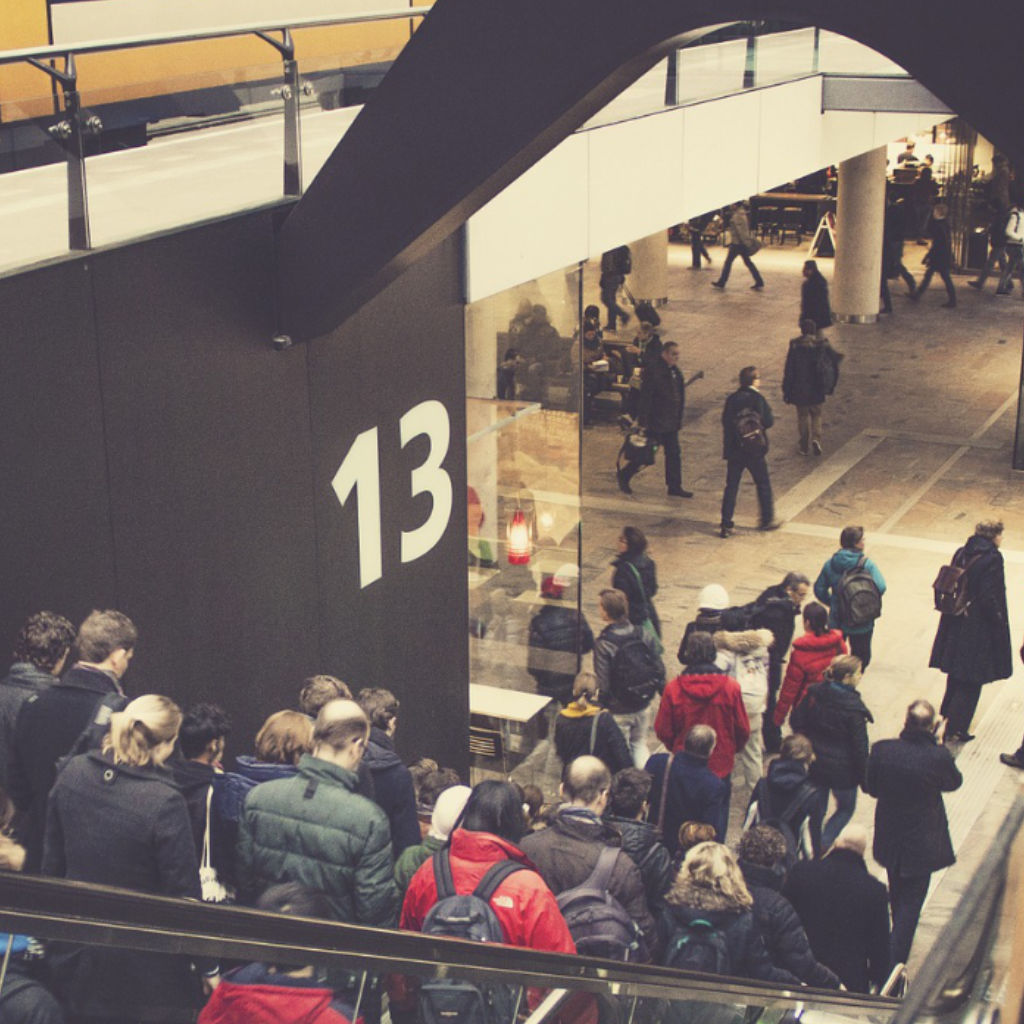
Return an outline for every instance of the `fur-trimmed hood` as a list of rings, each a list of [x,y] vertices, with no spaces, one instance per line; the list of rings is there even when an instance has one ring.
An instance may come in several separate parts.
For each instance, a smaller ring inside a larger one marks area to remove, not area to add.
[[[721,892],[692,882],[681,871],[675,881],[664,897],[666,903],[671,907],[704,912],[742,913],[751,909],[752,902],[745,904]]]
[[[770,647],[774,640],[772,632],[765,628],[736,631],[729,631],[721,630],[714,633],[713,638],[716,648],[741,655],[756,653],[762,649]]]

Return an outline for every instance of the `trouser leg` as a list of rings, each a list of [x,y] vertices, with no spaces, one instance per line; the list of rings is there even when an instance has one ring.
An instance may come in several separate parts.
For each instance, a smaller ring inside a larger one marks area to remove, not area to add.
[[[919,296],[923,294],[927,289],[935,272],[930,265],[927,269],[915,294]]]
[[[782,659],[781,652],[776,656],[770,655],[768,673],[768,689],[766,710],[763,715],[761,728],[764,750],[771,754],[777,753],[781,745],[781,728],[774,723],[773,717],[781,684],[782,670]]]
[[[833,790],[837,805],[835,811],[824,825],[822,832],[822,847],[826,850],[830,848],[842,830],[851,820],[856,807],[857,795],[857,786]]]
[[[898,265],[898,273],[900,277],[904,282],[911,293],[915,292],[916,282],[913,276],[901,261]]]
[[[656,435],[658,441],[662,448],[665,461],[665,477],[666,487],[669,492],[681,490],[681,452],[678,431],[665,432]]]
[[[952,306],[956,305],[957,300],[955,288],[950,273],[948,269],[943,269],[938,271],[946,290],[948,303]]]
[[[816,442],[820,445],[822,441],[822,432],[821,421],[822,404],[816,404],[808,407],[810,436],[811,443]]]
[[[740,254],[746,267],[751,274],[756,285],[763,285],[763,279],[755,265],[746,251],[742,250]]]
[[[980,696],[981,685],[948,676],[947,687],[940,711],[948,720],[947,735],[968,735]]]
[[[808,406],[798,405],[797,409],[799,448],[802,453],[807,454],[809,450],[810,440],[810,415]]]
[[[731,270],[732,265],[739,252],[739,247],[733,245],[729,245],[728,252],[720,274],[718,280],[719,283],[724,285],[728,280]]]
[[[897,872],[888,872],[890,904],[892,911],[892,929],[890,942],[891,958],[892,964],[904,963],[908,960],[920,914],[930,884],[930,875],[914,876],[900,876]]]
[[[862,664],[862,669],[866,670],[871,660],[873,628],[864,633],[854,634],[847,633],[845,636],[850,648],[850,652],[861,660]]]
[[[750,461],[749,468],[756,486],[760,516],[760,525],[766,525],[772,522],[774,518],[774,511],[773,496],[768,469],[764,455]]]
[[[880,286],[880,297],[882,305],[882,310],[887,313],[892,313],[892,306],[891,295],[887,279],[883,270]]]
[[[738,793],[743,804],[749,800],[750,794],[763,774],[763,759],[764,747],[762,733],[763,713],[748,713],[750,728],[750,735],[745,745],[737,752],[731,779],[734,793]]]
[[[721,512],[721,526],[730,528],[734,525],[733,518],[739,485],[744,467],[743,461],[736,459],[728,459],[727,464],[727,474]]]

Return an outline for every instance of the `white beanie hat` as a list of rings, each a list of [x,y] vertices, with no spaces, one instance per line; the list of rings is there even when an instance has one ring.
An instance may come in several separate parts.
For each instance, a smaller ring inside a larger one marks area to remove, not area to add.
[[[728,608],[730,604],[728,594],[724,587],[718,584],[709,584],[703,588],[699,595],[698,608],[710,610],[722,610]]]
[[[456,785],[443,790],[438,796],[432,814],[431,825],[428,835],[440,840],[446,840],[449,836],[471,793],[470,787],[462,785]]]

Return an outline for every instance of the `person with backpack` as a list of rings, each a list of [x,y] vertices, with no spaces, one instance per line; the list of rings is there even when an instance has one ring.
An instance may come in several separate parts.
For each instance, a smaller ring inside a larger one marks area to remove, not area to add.
[[[631,272],[631,253],[628,245],[622,245],[603,253],[601,260],[600,286],[601,302],[605,307],[607,312],[606,330],[613,332],[617,330],[619,318],[624,326],[628,322],[631,316],[617,304],[618,290],[624,285],[626,276]]]
[[[975,738],[969,731],[983,684],[1012,676],[1012,650],[1009,630],[1003,557],[999,549],[1003,534],[1003,523],[998,521],[983,521],[976,525],[974,533],[953,557],[952,565],[965,570],[962,576],[963,595],[958,608],[952,608],[941,616],[928,665],[948,674],[946,688],[939,713],[947,719],[946,734],[948,739],[966,743]]]
[[[870,663],[873,632],[876,619],[880,616],[886,585],[884,578],[875,563],[865,555],[864,527],[860,526],[847,526],[841,531],[840,548],[824,563],[814,584],[814,594],[817,600],[829,608],[828,627],[840,629],[849,644],[851,653],[859,658],[865,671]]]
[[[837,655],[849,653],[840,630],[827,628],[828,608],[817,602],[810,602],[803,609],[804,634],[793,641],[792,651],[773,716],[774,723],[781,728],[792,708],[800,703],[810,685],[821,681],[824,671]]]
[[[857,691],[862,675],[861,661],[855,655],[841,655],[834,659],[823,675],[823,681],[810,687],[805,698],[793,711],[790,721],[793,729],[807,737],[813,746],[815,757],[809,772],[809,779],[821,787],[818,820],[822,821],[821,848],[826,851],[853,815],[856,805],[858,787],[864,783],[869,751],[867,724],[874,719]],[[836,811],[825,822],[830,790],[836,800]]]
[[[753,916],[754,902],[735,857],[726,846],[706,841],[694,847],[687,853],[679,873],[665,899],[665,908],[658,921],[662,944],[661,965],[703,973],[741,977],[798,986],[800,980],[788,971],[773,965]]]
[[[601,817],[607,805],[612,778],[606,766],[596,757],[582,756],[565,767],[560,790],[566,802],[557,810],[549,826],[522,839],[522,851],[530,858],[556,897],[579,952],[635,962],[648,962],[656,948],[656,926],[647,903],[644,881],[636,864],[622,848],[622,835]]]
[[[816,457],[822,454],[821,414],[826,397],[833,393],[838,380],[838,370],[841,357],[831,346],[826,338],[815,329],[814,320],[807,318],[800,321],[801,335],[789,342],[783,377],[783,398],[785,403],[797,407],[798,449],[801,455],[808,455],[812,450]]]
[[[741,838],[737,850],[739,865],[753,900],[754,918],[772,963],[777,967],[788,970],[811,988],[840,989],[841,981],[833,971],[816,959],[803,926],[792,905],[781,891],[787,876],[787,843],[781,832],[768,825],[758,825],[746,831]]]
[[[598,680],[593,673],[584,671],[577,675],[573,689],[573,700],[556,716],[554,728],[554,748],[563,766],[586,753],[598,757],[614,773],[633,765],[633,758],[621,729],[612,714],[600,705]]]
[[[760,514],[759,529],[774,530],[781,524],[774,518],[774,500],[765,456],[768,450],[767,430],[772,427],[774,420],[769,404],[759,390],[760,376],[757,366],[746,366],[739,372],[739,388],[726,399],[722,415],[723,437],[723,458],[727,463],[727,473],[721,511],[720,537],[727,538],[734,533],[733,517],[740,481],[744,471],[748,471],[755,482]]]
[[[594,648],[594,672],[597,678],[601,704],[613,714],[617,723],[627,737],[635,766],[643,767],[649,755],[647,739],[650,728],[650,705],[664,685],[665,669],[656,645],[656,636],[629,621],[629,606],[625,593],[611,587],[601,591],[599,598],[602,619],[606,624],[596,640]]]
[[[808,738],[798,733],[792,733],[783,740],[779,755],[770,762],[766,775],[754,788],[748,808],[744,826],[748,829],[759,824],[769,824],[785,837],[791,862],[821,855],[821,793],[819,787],[809,779],[809,772],[815,758],[812,744]]]
[[[634,526],[624,526],[618,538],[619,553],[611,563],[614,568],[611,587],[622,591],[627,598],[629,621],[638,626],[644,626],[645,620],[649,620],[655,633],[661,637],[661,621],[653,600],[658,591],[656,564],[648,552],[648,541],[643,531]]]

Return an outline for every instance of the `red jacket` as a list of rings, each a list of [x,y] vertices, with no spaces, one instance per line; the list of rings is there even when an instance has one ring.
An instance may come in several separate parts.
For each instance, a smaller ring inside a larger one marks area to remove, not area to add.
[[[509,945],[550,952],[575,953],[575,946],[553,895],[524,853],[512,844],[494,834],[457,829],[451,837],[450,860],[455,888],[460,894],[472,892],[492,864],[504,858],[511,858],[527,865],[533,870],[515,872],[501,883],[491,902]],[[420,866],[410,883],[402,907],[400,928],[420,932],[425,916],[438,900],[432,862],[429,860]]]
[[[803,698],[809,686],[820,681],[824,671],[835,656],[848,653],[847,646],[840,629],[830,629],[820,636],[810,633],[805,633],[793,641],[789,662],[773,717],[775,724],[781,726],[789,713]]]
[[[732,771],[736,752],[744,746],[750,735],[749,719],[743,704],[740,686],[736,680],[722,673],[713,665],[692,667],[697,670],[692,674],[685,673],[667,683],[655,722],[655,733],[671,752],[682,750],[687,732],[695,725],[704,724],[714,729],[718,740],[708,762],[709,769],[720,778],[727,778]]]
[[[199,1015],[198,1024],[348,1024],[352,1009],[338,1002],[333,991],[312,979],[296,979],[282,975],[272,976],[263,964],[253,964],[227,974],[217,987]]]

